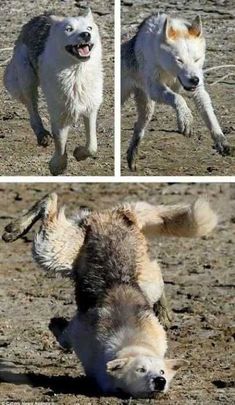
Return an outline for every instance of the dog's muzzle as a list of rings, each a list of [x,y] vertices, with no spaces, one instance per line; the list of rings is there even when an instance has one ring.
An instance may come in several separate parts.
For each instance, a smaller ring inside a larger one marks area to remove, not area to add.
[[[197,76],[192,76],[189,80],[190,85],[188,86],[187,86],[184,84],[183,83],[179,76],[178,75],[178,79],[180,83],[186,91],[191,91],[191,92],[195,91],[198,85],[200,80],[199,79]]]
[[[74,56],[78,59],[83,60],[88,60],[90,57],[91,51],[94,45],[90,42],[88,42],[82,41],[81,43],[74,45],[67,45],[65,48],[67,52]]]

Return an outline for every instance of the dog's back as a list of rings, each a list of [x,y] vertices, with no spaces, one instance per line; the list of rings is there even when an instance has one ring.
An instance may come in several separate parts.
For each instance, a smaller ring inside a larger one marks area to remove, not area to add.
[[[102,214],[95,214],[90,217],[86,226],[86,234],[85,241],[78,258],[74,266],[74,271],[76,298],[79,310],[84,311],[101,304],[108,290],[116,286],[123,285],[134,286],[139,288],[137,282],[138,267],[143,257],[147,251],[144,237],[133,221],[132,213],[124,209]]]
[[[49,36],[52,23],[50,16],[45,14],[46,15],[41,15],[33,18],[27,23],[23,26],[20,34],[16,44],[22,43],[27,46],[30,61],[34,68],[37,68],[38,60],[39,56],[43,53],[48,36]]]

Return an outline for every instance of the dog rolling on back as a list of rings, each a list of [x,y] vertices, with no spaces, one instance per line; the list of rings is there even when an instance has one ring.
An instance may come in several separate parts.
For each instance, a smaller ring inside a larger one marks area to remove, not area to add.
[[[5,71],[4,82],[6,88],[12,96],[25,105],[29,114],[31,126],[37,138],[38,144],[42,146],[47,146],[49,142],[49,132],[45,130],[38,112],[38,86],[40,85],[45,96],[51,121],[51,128],[55,146],[55,152],[50,162],[50,170],[53,175],[63,174],[67,166],[67,160],[66,145],[69,129],[72,124],[77,122],[81,115],[84,120],[87,140],[86,145],[75,148],[74,156],[78,161],[94,155],[97,151],[96,124],[97,115],[102,99],[103,78],[102,65],[102,54],[101,43],[98,28],[93,19],[92,12],[89,10],[79,17],[59,17],[51,15],[42,15],[34,18],[24,25],[14,47],[13,56]]]
[[[205,41],[200,17],[196,17],[191,23],[178,18],[172,18],[164,14],[155,14],[145,19],[140,26],[136,35],[128,41],[124,42],[122,46],[122,104],[133,94],[136,102],[138,116],[134,128],[134,133],[130,143],[127,155],[128,164],[130,169],[134,169],[134,159],[140,142],[144,135],[145,130],[153,115],[155,102],[163,103],[172,106],[176,111],[179,131],[186,136],[191,136],[192,114],[183,97],[177,93],[183,88],[191,93],[197,108],[211,133],[217,151],[222,154],[229,154],[229,145],[221,129],[214,113],[210,98],[204,86],[203,67],[205,56]]]
[[[217,217],[205,200],[197,200],[193,205],[155,206],[142,202],[123,205],[113,209],[100,212],[80,212],[77,220],[67,220],[63,213],[58,214],[56,194],[52,194],[40,201],[21,218],[6,227],[6,231],[2,238],[6,241],[13,241],[29,230],[38,218],[42,218],[42,226],[34,242],[34,256],[38,263],[48,270],[73,271],[75,283],[75,293],[78,310],[77,315],[68,323],[56,319],[52,320],[50,327],[60,344],[66,348],[71,347],[79,357],[87,375],[95,378],[102,391],[116,393],[120,390],[133,397],[149,397],[160,391],[166,392],[173,377],[178,369],[186,364],[185,360],[165,358],[167,346],[166,334],[161,323],[168,315],[164,299],[164,287],[160,269],[156,261],[151,261],[148,252],[146,237],[161,235],[193,237],[206,235],[216,226]],[[153,310],[154,304],[160,302],[160,309],[157,318]]]

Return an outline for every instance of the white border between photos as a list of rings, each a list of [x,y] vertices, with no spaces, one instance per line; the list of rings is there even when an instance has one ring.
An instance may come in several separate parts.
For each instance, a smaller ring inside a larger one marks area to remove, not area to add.
[[[235,183],[235,176],[215,176],[211,177],[207,176],[122,176],[124,177],[104,176],[61,176],[56,177],[48,176],[4,176],[0,178],[0,183],[27,183],[25,184],[34,183],[58,183],[56,184],[65,183],[192,183]]]

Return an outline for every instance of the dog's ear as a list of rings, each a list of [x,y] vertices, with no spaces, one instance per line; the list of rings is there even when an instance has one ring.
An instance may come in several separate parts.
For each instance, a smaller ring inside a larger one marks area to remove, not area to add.
[[[90,7],[87,7],[81,11],[80,16],[85,17],[86,17],[91,20],[93,20],[93,15]]]
[[[126,357],[128,358],[122,358],[113,360],[108,362],[106,366],[107,372],[109,374],[113,376],[117,376],[129,362],[130,360],[130,358]]]
[[[198,15],[193,21],[191,24],[191,25],[188,30],[190,35],[198,38],[202,36],[202,24],[201,17]]]
[[[165,362],[167,372],[171,379],[181,367],[184,367],[190,364],[189,363],[187,360],[183,359],[166,359]]]
[[[64,17],[60,16],[52,15],[50,15],[50,19],[52,23],[58,23],[63,21]]]
[[[164,21],[163,32],[163,36],[165,40],[165,41],[170,40],[174,40],[176,38],[177,34],[177,32],[171,25],[170,17],[167,16],[165,22]]]

